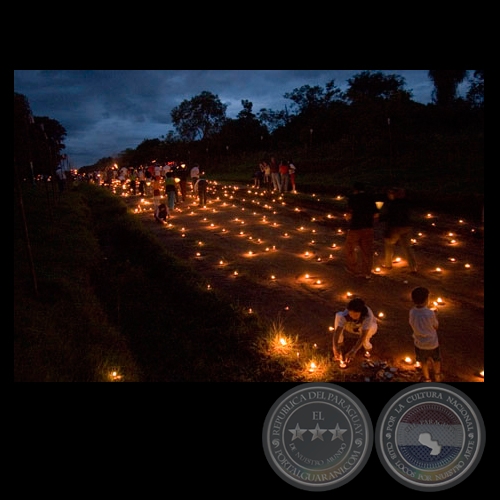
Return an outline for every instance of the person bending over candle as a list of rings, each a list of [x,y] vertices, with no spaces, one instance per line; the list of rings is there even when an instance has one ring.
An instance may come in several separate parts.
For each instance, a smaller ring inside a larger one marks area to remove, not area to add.
[[[333,338],[333,352],[335,361],[348,363],[352,361],[359,349],[363,347],[365,351],[364,356],[370,358],[372,346],[371,339],[378,329],[377,319],[370,307],[366,305],[363,299],[358,297],[350,300],[345,309],[336,313],[335,318]],[[342,350],[344,341],[344,337],[346,333],[357,337],[357,340],[343,358]]]

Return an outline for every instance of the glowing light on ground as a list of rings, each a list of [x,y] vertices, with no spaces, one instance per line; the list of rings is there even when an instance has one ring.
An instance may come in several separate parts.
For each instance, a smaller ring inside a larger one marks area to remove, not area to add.
[[[109,379],[113,382],[117,382],[122,380],[123,378],[123,377],[119,372],[118,370],[112,370],[109,375]]]

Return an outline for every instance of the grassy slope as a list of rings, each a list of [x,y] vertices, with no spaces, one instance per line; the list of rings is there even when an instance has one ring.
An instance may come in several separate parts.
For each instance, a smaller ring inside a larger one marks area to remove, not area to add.
[[[251,381],[260,379],[255,369],[257,353],[250,343],[259,329],[258,320],[219,300],[213,292],[202,289],[196,276],[172,256],[128,214],[121,200],[104,189],[90,185],[81,185],[58,195],[42,184],[36,187],[23,186],[24,219],[18,194],[15,201],[14,280],[14,318],[15,328],[14,351],[14,381],[110,381],[115,369],[122,381]],[[34,264],[34,273],[30,265],[30,247]]]

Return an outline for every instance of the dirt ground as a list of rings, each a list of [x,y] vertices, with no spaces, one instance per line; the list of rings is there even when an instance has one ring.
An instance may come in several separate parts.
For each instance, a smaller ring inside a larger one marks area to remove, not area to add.
[[[416,213],[414,248],[419,269],[418,275],[411,274],[402,255],[390,271],[378,267],[383,263],[382,223],[376,226],[374,272],[371,280],[350,275],[344,269],[343,248],[347,226],[341,210],[329,212],[322,208],[321,197],[311,195],[312,206],[300,207],[295,194],[287,193],[282,197],[250,186],[210,183],[207,207],[200,207],[188,184],[188,197],[179,204],[166,225],[155,223],[152,210],[152,197],[129,196],[125,199],[129,207],[165,244],[169,251],[188,261],[204,278],[206,285],[235,304],[255,313],[270,325],[280,323],[288,335],[312,346],[331,360],[332,327],[335,312],[344,309],[352,294],[363,298],[379,318],[378,332],[373,338],[372,358],[366,361],[360,350],[355,360],[343,371],[343,381],[421,381],[421,370],[413,364],[414,354],[408,315],[411,306],[410,291],[420,284],[431,289],[431,301],[437,301],[442,362],[443,382],[482,382],[484,366],[484,243],[482,231],[477,222],[436,213]]]

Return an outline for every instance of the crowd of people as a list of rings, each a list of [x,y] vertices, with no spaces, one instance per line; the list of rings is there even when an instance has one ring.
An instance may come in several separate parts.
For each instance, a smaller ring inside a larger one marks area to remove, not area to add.
[[[200,171],[200,166],[196,163],[190,168],[184,163],[178,163],[173,161],[162,165],[153,163],[145,167],[141,165],[137,167],[123,167],[119,169],[111,166],[105,168],[101,181],[104,186],[110,187],[116,184],[120,185],[132,195],[151,197],[153,202],[153,213],[156,221],[165,223],[172,215],[178,205],[186,201],[188,193],[188,184],[191,183],[191,193],[196,195],[199,199],[199,204],[203,206],[207,205],[207,188],[208,182],[204,172]]]
[[[204,172],[198,163],[194,163],[190,168],[184,163],[171,162],[162,165],[155,163],[146,166],[117,168],[109,166],[105,168],[100,180],[103,185],[110,187],[116,182],[129,189],[130,195],[150,196],[153,200],[155,218],[159,221],[164,221],[171,217],[176,205],[186,200],[189,181],[191,185],[191,191],[198,199],[200,206],[207,206],[208,181]],[[277,161],[273,155],[269,161],[262,159],[254,176],[254,187],[258,188],[262,187],[279,193],[296,192],[296,167],[292,161],[284,159]],[[159,216],[160,204],[165,205],[166,209],[165,216]]]
[[[275,191],[279,193],[284,193],[291,192],[296,193],[296,168],[292,160],[282,159],[278,162],[274,156],[268,161],[264,158],[259,164],[253,175],[254,187],[257,188],[264,188],[271,191]]]

